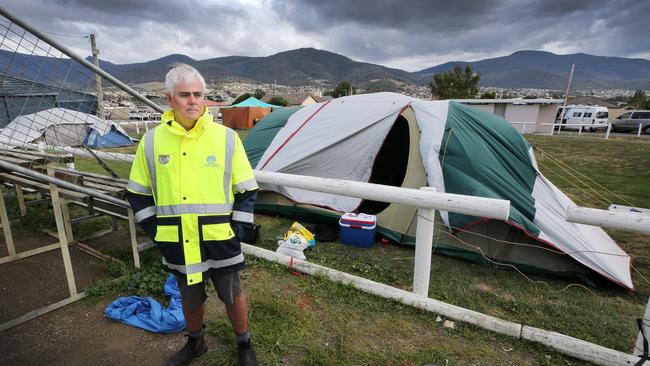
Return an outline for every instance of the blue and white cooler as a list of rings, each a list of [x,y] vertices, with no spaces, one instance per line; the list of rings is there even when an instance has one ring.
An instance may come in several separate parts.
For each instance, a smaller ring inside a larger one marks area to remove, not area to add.
[[[375,240],[376,228],[376,216],[360,213],[346,213],[339,219],[340,233],[340,240],[343,244],[360,247],[367,248],[372,246]]]

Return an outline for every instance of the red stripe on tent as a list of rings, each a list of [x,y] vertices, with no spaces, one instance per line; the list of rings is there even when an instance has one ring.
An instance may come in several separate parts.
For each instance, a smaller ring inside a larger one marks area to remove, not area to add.
[[[260,169],[264,169],[264,168],[277,153],[295,136],[304,125],[308,122],[319,112],[328,104],[331,102],[327,101],[321,106],[310,116],[300,125],[298,129],[291,134],[283,143],[267,160],[262,166]]]

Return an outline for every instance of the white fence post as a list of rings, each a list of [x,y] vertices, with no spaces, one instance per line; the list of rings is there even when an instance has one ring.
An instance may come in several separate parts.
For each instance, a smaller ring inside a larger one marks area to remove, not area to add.
[[[605,139],[608,139],[609,135],[611,131],[612,124],[610,123],[608,123],[608,125],[605,136]]]
[[[650,297],[642,320],[643,333],[647,336],[645,337],[650,337],[650,327],[647,323],[647,321],[650,321]],[[635,346],[635,348],[632,352],[632,354],[642,356],[644,348],[643,347],[643,336],[640,330],[639,332]]]
[[[637,132],[637,136],[639,136],[640,138],[642,127],[642,123],[639,123],[638,131]]]
[[[415,258],[413,286],[413,292],[418,295],[428,298],[428,291],[429,287],[433,237],[435,209],[427,208],[418,208],[417,221]],[[432,187],[422,187],[421,190],[436,192],[436,189]]]

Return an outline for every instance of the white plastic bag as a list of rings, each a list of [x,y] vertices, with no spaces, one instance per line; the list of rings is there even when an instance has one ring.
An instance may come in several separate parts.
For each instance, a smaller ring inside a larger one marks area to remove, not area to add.
[[[286,239],[282,239],[278,240],[278,247],[276,250],[277,253],[293,257],[294,258],[302,260],[306,260],[306,257],[303,252],[309,245],[308,241],[300,234],[296,232],[292,232]]]

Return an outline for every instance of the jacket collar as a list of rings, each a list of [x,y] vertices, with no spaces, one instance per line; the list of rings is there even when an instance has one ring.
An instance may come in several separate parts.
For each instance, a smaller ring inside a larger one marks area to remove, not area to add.
[[[192,138],[197,137],[201,135],[203,131],[209,123],[214,123],[213,117],[209,111],[206,106],[203,114],[199,118],[192,129],[188,131],[179,123],[175,120],[174,115],[173,109],[169,109],[162,114],[161,119],[162,126],[168,131],[174,134],[186,137]]]

